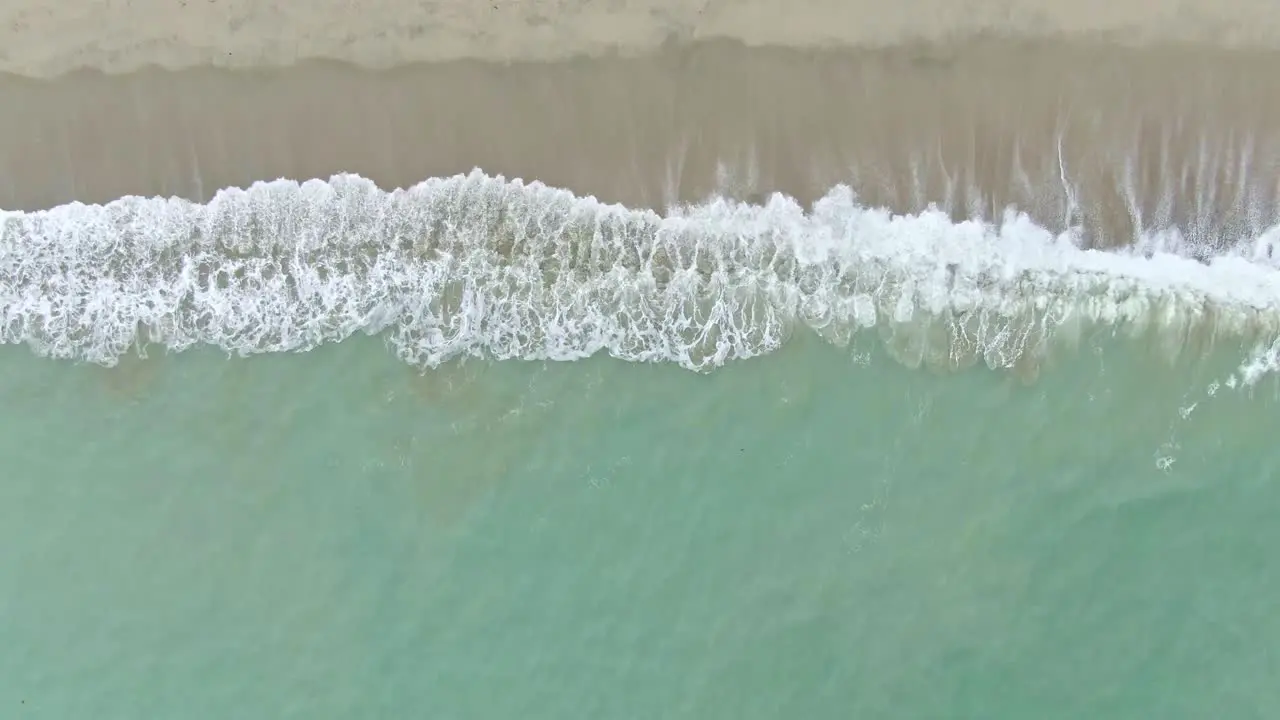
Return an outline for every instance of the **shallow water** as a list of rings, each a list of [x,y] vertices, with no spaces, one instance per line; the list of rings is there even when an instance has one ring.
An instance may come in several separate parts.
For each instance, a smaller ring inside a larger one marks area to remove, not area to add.
[[[709,375],[598,358],[575,363],[453,363],[421,376],[366,337],[304,354],[229,360],[207,351],[155,357],[108,371],[41,360],[16,347],[1,355],[6,479],[0,486],[1,601],[0,706],[26,706],[39,717],[434,717],[848,717],[1268,716],[1279,704],[1272,649],[1280,639],[1273,607],[1277,454],[1270,441],[1278,406],[1273,382],[1207,396],[1210,382],[1233,369],[1236,352],[1170,366],[1134,344],[1097,337],[1034,385],[983,368],[946,376],[905,369],[870,342],[841,350],[811,339]]]

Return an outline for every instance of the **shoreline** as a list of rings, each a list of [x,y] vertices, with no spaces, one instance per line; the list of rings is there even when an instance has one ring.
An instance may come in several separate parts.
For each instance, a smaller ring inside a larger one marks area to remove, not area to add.
[[[285,68],[150,70],[120,75],[81,71],[49,81],[0,75],[0,95],[9,101],[0,121],[0,208],[29,211],[69,202],[103,203],[124,195],[173,195],[204,202],[217,190],[280,178],[303,180],[357,173],[388,189],[480,168],[490,174],[536,181],[632,207],[661,210],[674,202],[697,202],[715,193],[757,202],[778,191],[809,204],[837,183],[851,184],[866,204],[912,213],[936,202],[957,217],[997,217],[1010,204],[1052,228],[1071,214],[1100,237],[1128,238],[1139,220],[1145,226],[1176,224],[1193,232],[1275,220],[1280,211],[1280,51],[1165,48],[1136,49],[1083,41],[1050,45],[992,39],[958,44],[833,51],[756,48],[728,41],[694,43],[639,57],[508,64],[473,60],[417,64],[379,72],[336,61],[311,61]]]

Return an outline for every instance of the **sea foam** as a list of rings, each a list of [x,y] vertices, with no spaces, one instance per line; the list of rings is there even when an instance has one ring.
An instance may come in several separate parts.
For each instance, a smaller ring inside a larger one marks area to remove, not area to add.
[[[1053,346],[1102,327],[1157,336],[1174,354],[1194,338],[1231,336],[1269,346],[1280,333],[1280,272],[1269,260],[1279,232],[1225,240],[1233,250],[1202,260],[1171,253],[1082,249],[1076,233],[1054,233],[1011,209],[997,222],[957,222],[939,209],[906,216],[861,206],[850,188],[838,185],[808,209],[779,194],[760,206],[719,199],[658,214],[575,196],[568,191],[476,171],[387,192],[361,176],[343,175],[300,183],[281,180],[221,191],[206,205],[180,199],[125,197],[104,205],[67,204],[40,212],[0,212],[0,340],[28,345],[42,355],[110,365],[136,347],[157,343],[175,352],[204,343],[234,354],[303,351],[359,333],[382,334],[404,361],[431,366],[459,356],[568,361],[603,352],[628,361],[673,363],[699,372],[776,350],[798,331],[810,331],[843,345],[859,330],[875,330],[901,362],[947,370],[982,362],[993,368],[1035,368]]]

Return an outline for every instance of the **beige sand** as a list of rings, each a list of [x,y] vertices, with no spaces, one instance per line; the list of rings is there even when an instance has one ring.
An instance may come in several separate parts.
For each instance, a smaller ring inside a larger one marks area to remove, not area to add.
[[[1193,41],[1233,46],[1280,47],[1280,11],[1273,0],[295,0],[3,0],[0,4],[0,71],[44,77],[87,66],[118,73],[152,64],[174,68],[200,65],[241,66],[288,64],[307,58],[339,59],[379,68],[414,61],[468,58],[545,59],[616,51],[631,55],[672,39],[730,38],[753,45],[874,47],[898,44],[913,39],[934,41],[987,32],[1025,36],[1104,35],[1116,42]]]
[[[1192,232],[1247,233],[1275,219],[1280,196],[1280,12],[1270,0],[897,0],[320,0],[273,4],[260,0],[0,0],[0,97],[0,208],[31,209],[72,201],[104,202],[124,194],[177,195],[205,201],[216,189],[282,177],[302,179],[357,172],[389,188],[474,168],[540,181],[611,201],[655,208],[721,191],[756,200],[775,190],[811,201],[836,182],[851,182],[868,202],[911,211],[937,201],[959,216],[995,216],[1011,203],[1051,226],[1080,221],[1115,242],[1130,238],[1134,226],[1175,222]]]
[[[1188,230],[1248,232],[1274,219],[1280,198],[1280,52],[1130,49],[1095,43],[985,41],[883,50],[806,51],[754,48],[728,42],[701,43],[642,57],[499,65],[475,61],[423,64],[376,72],[325,61],[269,70],[154,70],[124,75],[79,72],[54,81],[0,78],[0,96],[9,100],[0,124],[0,207],[25,210],[76,200],[101,203],[123,194],[172,195],[206,201],[217,189],[281,177],[304,179],[355,171],[389,188],[473,169],[538,180],[610,201],[660,209],[674,200],[698,200],[717,190],[753,200],[777,190],[811,201],[837,182],[853,183],[869,203],[914,211],[931,202],[948,203],[956,216],[996,216],[1011,202],[1051,227],[1077,220],[1117,241],[1131,238],[1136,209],[1146,227],[1175,221]]]

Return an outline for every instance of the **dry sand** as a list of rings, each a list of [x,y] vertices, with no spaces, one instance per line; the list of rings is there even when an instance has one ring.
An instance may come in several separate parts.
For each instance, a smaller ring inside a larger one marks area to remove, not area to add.
[[[1280,42],[1280,14],[1273,0],[297,0],[3,0],[0,4],[0,72],[47,77],[85,66],[120,73],[153,63],[166,67],[275,65],[316,58],[336,59],[374,67],[453,59],[547,59],[612,52],[634,55],[670,40],[737,39],[750,45],[883,47],[914,40],[941,41],[984,32],[1038,38],[1072,35],[1106,36],[1114,42],[1193,41],[1226,45],[1276,47]]]
[[[1280,194],[1280,13],[1270,1],[924,0],[873,3],[868,0],[616,0],[451,1],[325,0],[294,4],[239,0],[101,0],[53,5],[44,0],[0,0],[0,68],[16,74],[0,75],[0,208],[31,209],[72,201],[103,202],[124,194],[177,195],[203,201],[219,188],[281,177],[304,179],[355,171],[389,188],[474,168],[541,181],[612,201],[655,208],[720,190],[755,200],[776,190],[810,201],[836,182],[852,182],[866,200],[905,211],[943,202],[957,215],[993,215],[1012,202],[1051,226],[1082,218],[1094,232],[1124,240],[1139,214],[1146,225],[1174,220],[1193,232],[1213,227],[1242,232],[1275,218]]]

